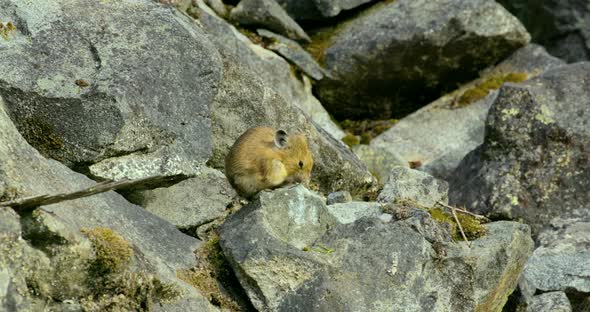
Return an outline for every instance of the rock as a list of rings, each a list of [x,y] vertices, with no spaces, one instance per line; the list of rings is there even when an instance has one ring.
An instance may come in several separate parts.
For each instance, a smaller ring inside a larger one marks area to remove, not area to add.
[[[47,302],[50,307],[55,305],[55,310],[67,310],[61,303],[66,299],[84,300],[95,291],[106,291],[104,301],[116,295],[100,287],[90,285],[86,282],[93,274],[87,265],[95,253],[89,239],[81,231],[96,231],[101,228],[108,228],[119,241],[131,251],[122,259],[127,259],[133,254],[133,260],[121,274],[140,274],[129,276],[115,274],[113,278],[124,278],[128,280],[127,287],[139,287],[128,290],[142,292],[144,287],[158,289],[157,283],[184,293],[183,298],[177,298],[169,303],[161,303],[162,297],[158,297],[158,290],[146,295],[145,300],[153,300],[163,308],[173,311],[184,305],[196,311],[212,311],[214,307],[194,289],[176,277],[176,270],[193,267],[196,263],[193,251],[200,245],[199,241],[181,233],[171,224],[128,202],[120,194],[108,192],[89,197],[48,205],[19,217],[9,208],[0,208],[0,264],[2,279],[6,280],[6,267],[10,278],[7,298],[0,298],[0,311],[7,305],[9,310],[16,306],[18,311],[38,310]],[[24,140],[12,123],[4,109],[6,105],[0,100],[0,160],[0,180],[18,197],[66,192],[81,189],[96,184],[92,180],[72,171],[57,161],[44,158]]]
[[[306,74],[315,80],[321,80],[325,74],[325,70],[315,61],[311,55],[300,46],[297,42],[263,29],[258,29],[257,32],[260,36],[270,39],[270,43],[265,47],[276,52],[294,64]]]
[[[227,8],[224,3],[220,0],[205,0],[206,4],[218,15],[221,17],[226,18],[229,14],[229,12]]]
[[[330,205],[338,203],[347,203],[352,201],[352,197],[350,193],[346,191],[339,191],[328,194],[327,199],[327,205]]]
[[[409,163],[395,152],[388,148],[382,148],[377,146],[360,144],[352,147],[352,150],[367,167],[370,172],[382,183],[386,182],[392,169],[396,167],[409,167]]]
[[[484,143],[465,157],[451,178],[449,196],[452,204],[465,206],[476,213],[511,219],[521,218],[532,227],[535,235],[553,218],[558,216],[566,218],[579,211],[588,216],[586,209],[590,198],[590,165],[587,151],[590,149],[589,132],[586,122],[589,113],[590,63],[578,63],[550,70],[538,77],[519,85],[505,83],[489,112]]]
[[[234,215],[247,216],[248,220],[242,220],[244,224],[248,223],[252,225],[256,222],[271,226],[253,230],[264,234],[267,230],[274,237],[285,243],[300,249],[310,245],[336,223],[336,219],[330,213],[321,197],[302,186],[298,185],[294,187],[281,188],[273,191],[262,191],[256,200],[241,209]],[[231,217],[222,226],[223,230],[239,235],[241,225],[234,224],[242,217]]]
[[[588,3],[586,0],[580,1],[566,1],[552,0],[536,1],[514,0],[502,0],[497,1],[504,6],[522,22],[532,35],[533,41],[543,45],[551,54],[567,61],[568,63],[589,60],[590,56],[589,52],[590,48],[590,27],[588,23],[590,16],[588,9]]]
[[[145,191],[137,192],[127,197],[133,202],[143,207],[150,212],[173,224],[178,228],[183,229],[192,229],[221,217],[225,216],[227,207],[232,201],[236,194],[221,171],[205,167],[197,177],[189,179],[169,187],[155,189]]]
[[[448,203],[448,185],[445,181],[439,180],[426,173],[413,169],[402,167],[397,167],[392,169],[388,180],[377,199],[381,203],[394,203],[398,201],[410,201],[422,206],[430,207],[434,206],[437,202]]]
[[[570,303],[565,293],[563,292],[550,292],[548,293],[544,293],[533,297],[533,301],[527,306],[527,312],[571,312],[572,308]]]
[[[445,230],[426,213],[402,221],[386,222],[377,217],[363,217],[349,224],[335,225],[323,217],[324,202],[308,197],[303,187],[290,190],[278,189],[271,193],[262,193],[260,201],[255,201],[230,217],[220,229],[220,243],[223,250],[255,308],[262,311],[306,310],[323,311],[390,311],[392,307],[403,307],[409,311],[499,311],[516,283],[532,247],[528,226],[512,222],[498,222],[487,225],[488,235],[472,242],[471,248],[467,248],[464,243],[451,243],[449,234],[441,235]],[[287,231],[288,219],[296,221],[298,228],[312,227],[302,242],[300,231]],[[428,242],[423,233],[440,233],[436,237],[446,239],[436,242]]]
[[[353,9],[363,4],[374,1],[372,0],[276,0],[287,12],[292,17],[299,20],[308,20],[310,19],[315,20],[337,16],[341,11]]]
[[[284,35],[292,39],[297,40],[310,41],[309,37],[305,32],[285,11],[282,7],[273,0],[241,0],[235,8],[231,10],[229,18],[241,25],[248,26],[262,27]]]
[[[518,50],[500,64],[490,68],[483,73],[481,78],[465,85],[457,90],[442,97],[399,121],[388,130],[371,141],[370,147],[386,152],[399,154],[403,160],[422,164],[420,169],[438,178],[447,179],[467,153],[483,143],[485,119],[490,106],[498,93],[494,91],[490,92],[488,96],[467,105],[455,105],[456,100],[468,90],[472,90],[477,85],[494,77],[504,76],[508,73],[524,73],[529,77],[533,77],[551,68],[564,65],[563,61],[549,55],[541,46],[530,44]]]
[[[214,144],[214,153],[210,164],[215,167],[222,168],[224,163],[224,159],[230,148],[238,137],[249,128],[260,125],[264,125],[282,129],[288,132],[301,132],[308,138],[314,161],[314,167],[312,173],[312,182],[318,185],[322,191],[327,193],[339,190],[345,190],[354,195],[361,194],[374,185],[374,179],[357,157],[345,146],[318,127],[310,120],[296,107],[291,106],[262,80],[247,69],[227,60],[223,81],[219,86],[220,91],[214,100],[212,113]]]
[[[186,12],[189,8],[191,5],[192,0],[159,0],[159,2],[164,4],[171,5],[177,8],[182,12]]]
[[[528,43],[530,37],[522,25],[500,5],[491,0],[431,1],[400,0],[391,2],[383,2],[372,6],[354,18],[336,27],[319,45],[328,47],[322,50],[324,55],[320,63],[336,78],[321,80],[317,86],[317,94],[324,105],[337,119],[354,118],[387,118],[406,114],[434,99],[442,89],[449,88],[476,76],[478,71],[501,60],[518,48]],[[416,103],[413,107],[407,103]]]
[[[377,217],[381,216],[383,211],[382,204],[374,202],[360,202],[356,202],[338,203],[326,206],[331,215],[335,217],[337,221],[341,224],[347,224],[352,223],[361,218],[369,216],[373,217]]]
[[[313,121],[329,132],[332,136],[338,139],[344,137],[344,132],[331,119],[329,115],[318,100],[312,94],[310,79],[304,76],[301,81],[294,75],[288,62],[273,52],[253,43],[224,20],[216,16],[201,0],[196,0],[200,11],[199,21],[210,35],[211,40],[219,50],[229,61],[247,69],[253,73],[266,84],[267,88],[271,89],[287,102],[298,107],[311,117]]]
[[[144,175],[160,174],[160,167],[185,169],[199,166],[211,156],[211,124],[209,106],[221,77],[221,62],[218,53],[202,31],[184,15],[149,0],[129,1],[41,1],[29,2],[1,0],[3,19],[14,21],[17,25],[14,37],[4,43],[7,47],[4,56],[0,61],[0,70],[4,73],[0,79],[0,95],[4,98],[9,114],[26,140],[44,155],[81,170],[90,164],[112,157],[122,157],[109,160],[100,176],[105,178],[133,175],[141,162]]]
[[[539,247],[533,253],[525,267],[522,284],[521,291],[526,299],[539,292],[564,291],[568,293],[590,293],[590,282],[588,278],[590,274],[590,251],[587,247],[590,242],[590,220],[583,221],[579,218],[556,218],[550,223],[551,227],[541,232],[538,236]]]

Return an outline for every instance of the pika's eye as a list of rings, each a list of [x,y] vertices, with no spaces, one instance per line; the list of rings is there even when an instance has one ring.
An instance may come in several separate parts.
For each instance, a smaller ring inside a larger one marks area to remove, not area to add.
[[[298,164],[299,166],[299,168],[303,168],[303,162],[300,160]]]

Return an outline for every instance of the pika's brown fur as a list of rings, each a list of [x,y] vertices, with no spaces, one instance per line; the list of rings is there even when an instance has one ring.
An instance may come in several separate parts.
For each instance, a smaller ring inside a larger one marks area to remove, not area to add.
[[[306,137],[300,134],[287,135],[286,131],[278,130],[267,127],[255,127],[248,130],[237,139],[225,159],[225,174],[231,184],[241,197],[250,198],[262,190],[276,188],[286,184],[299,183],[309,184],[313,161]]]

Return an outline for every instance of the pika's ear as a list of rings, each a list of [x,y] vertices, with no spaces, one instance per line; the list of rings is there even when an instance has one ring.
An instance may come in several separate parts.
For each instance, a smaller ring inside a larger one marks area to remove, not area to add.
[[[283,130],[279,130],[277,131],[276,132],[274,142],[276,147],[281,149],[287,147],[288,145],[288,134]]]

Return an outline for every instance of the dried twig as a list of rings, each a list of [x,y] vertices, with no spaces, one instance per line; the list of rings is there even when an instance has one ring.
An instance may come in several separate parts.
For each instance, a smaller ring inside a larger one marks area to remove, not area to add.
[[[31,210],[39,206],[53,204],[65,201],[86,197],[113,190],[147,188],[162,184],[172,184],[177,183],[190,177],[182,174],[167,176],[154,176],[132,180],[126,179],[115,181],[104,181],[87,188],[77,191],[69,193],[64,193],[48,195],[48,194],[15,199],[3,202],[0,202],[0,207],[11,207],[16,210],[23,211]]]
[[[469,247],[470,245],[470,244],[464,232],[461,224],[455,212],[456,208],[452,207],[451,210],[452,214],[462,236],[465,241],[465,243],[466,241]]]
[[[455,210],[461,213],[469,215],[482,220],[485,222],[490,222],[490,219],[482,215],[480,215],[470,212],[466,210],[451,206],[444,203],[440,201],[437,201],[437,204],[443,207],[451,210],[451,211]]]

